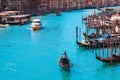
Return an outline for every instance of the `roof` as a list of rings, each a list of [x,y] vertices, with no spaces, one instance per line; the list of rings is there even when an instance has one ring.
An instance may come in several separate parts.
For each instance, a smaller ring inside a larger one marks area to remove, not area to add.
[[[27,14],[23,15],[16,15],[10,16],[7,18],[19,18],[23,17],[32,16],[30,14]]]
[[[20,12],[18,11],[4,11],[0,13],[0,16],[6,16],[12,14],[16,14]]]

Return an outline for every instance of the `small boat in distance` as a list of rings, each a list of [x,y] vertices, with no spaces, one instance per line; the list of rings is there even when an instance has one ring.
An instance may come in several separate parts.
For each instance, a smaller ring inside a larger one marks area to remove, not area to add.
[[[0,28],[5,28],[9,26],[9,24],[0,24]]]
[[[61,11],[57,11],[56,14],[57,16],[61,16]]]
[[[43,27],[42,26],[40,19],[33,19],[32,22],[31,26],[32,30],[39,30]]]
[[[67,56],[66,52],[66,50],[60,59],[59,64],[63,69],[68,70],[70,69],[70,62]]]

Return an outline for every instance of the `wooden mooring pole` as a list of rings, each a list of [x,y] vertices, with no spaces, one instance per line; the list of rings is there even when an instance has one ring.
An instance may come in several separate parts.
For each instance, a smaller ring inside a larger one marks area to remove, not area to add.
[[[78,25],[76,28],[76,43],[78,43]]]

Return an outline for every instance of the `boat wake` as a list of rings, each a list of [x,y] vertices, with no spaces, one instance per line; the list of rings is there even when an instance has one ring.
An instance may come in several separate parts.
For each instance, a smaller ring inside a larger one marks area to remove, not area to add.
[[[8,62],[6,63],[2,66],[0,68],[1,70],[6,71],[11,71],[16,72],[16,67],[18,66],[14,63]]]
[[[25,29],[29,30],[33,30],[34,29],[28,27]]]
[[[84,68],[76,64],[72,63],[71,62],[71,67],[75,67],[74,66],[79,69],[85,72],[85,71],[89,71],[85,69]]]

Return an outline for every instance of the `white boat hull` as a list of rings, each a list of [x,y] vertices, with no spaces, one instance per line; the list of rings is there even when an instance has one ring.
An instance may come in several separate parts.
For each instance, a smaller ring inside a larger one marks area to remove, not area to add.
[[[41,26],[31,26],[32,30],[40,30],[41,28]]]
[[[31,26],[32,30],[40,30],[42,27],[42,25],[39,19],[34,19],[32,22]]]

